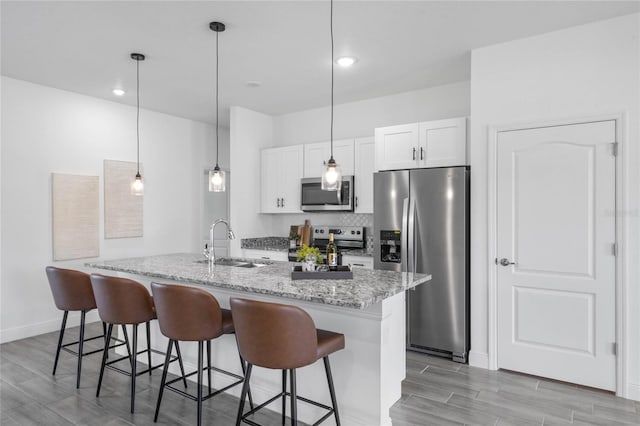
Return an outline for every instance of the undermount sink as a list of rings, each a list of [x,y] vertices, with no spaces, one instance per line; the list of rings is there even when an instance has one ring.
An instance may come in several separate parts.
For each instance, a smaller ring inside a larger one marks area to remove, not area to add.
[[[215,265],[248,268],[261,267],[266,266],[271,264],[271,262],[263,261],[256,261],[249,259],[220,258],[215,261]],[[207,263],[210,261],[207,259],[196,260],[195,263]]]

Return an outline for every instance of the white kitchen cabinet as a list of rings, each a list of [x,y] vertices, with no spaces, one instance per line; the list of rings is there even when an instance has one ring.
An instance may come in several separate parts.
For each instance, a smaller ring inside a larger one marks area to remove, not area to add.
[[[376,170],[389,170],[462,165],[466,164],[466,117],[449,119],[377,128],[375,132],[375,142],[376,146],[375,157]]]
[[[354,143],[354,173],[355,179],[354,183],[355,193],[355,206],[354,213],[373,213],[373,198],[374,194],[373,185],[373,179],[375,155],[375,141],[374,137],[368,137],[364,138],[357,138]]]
[[[331,156],[331,146],[330,142],[323,142],[304,144],[304,178],[315,177],[321,177],[325,169],[326,164]],[[334,159],[341,169],[343,175],[354,175],[354,138],[334,140],[333,145],[333,155]]]
[[[352,269],[368,269],[373,270],[373,257],[365,256],[342,255],[342,265],[351,265]]]
[[[300,213],[300,182],[303,172],[303,145],[292,146],[264,149],[261,154],[261,213]]]
[[[261,250],[255,249],[242,249],[242,257],[246,259],[272,260],[275,261],[288,261],[288,252],[284,251]]]
[[[466,119],[463,117],[457,118],[419,123],[420,155],[420,167],[428,167],[457,166],[466,164]]]

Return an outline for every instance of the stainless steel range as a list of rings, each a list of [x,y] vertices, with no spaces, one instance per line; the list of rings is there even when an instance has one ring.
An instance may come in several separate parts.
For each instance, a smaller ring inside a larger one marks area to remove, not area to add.
[[[365,228],[358,226],[331,226],[324,225],[313,227],[312,236],[312,241],[311,245],[320,249],[321,253],[326,257],[326,246],[329,241],[329,234],[334,233],[334,241],[338,249],[338,265],[342,264],[341,259],[341,253],[345,250],[353,250],[365,248]],[[289,250],[289,261],[296,261],[296,250]]]

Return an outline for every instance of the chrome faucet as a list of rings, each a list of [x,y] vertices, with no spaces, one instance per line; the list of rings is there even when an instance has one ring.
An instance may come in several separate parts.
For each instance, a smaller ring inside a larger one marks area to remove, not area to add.
[[[205,246],[204,253],[205,258],[209,259],[209,266],[215,264],[216,258],[215,260],[214,241],[214,235],[215,227],[220,223],[224,223],[227,228],[227,235],[228,239],[235,239],[235,235],[230,225],[227,220],[221,219],[217,219],[210,227],[210,238],[208,247]]]

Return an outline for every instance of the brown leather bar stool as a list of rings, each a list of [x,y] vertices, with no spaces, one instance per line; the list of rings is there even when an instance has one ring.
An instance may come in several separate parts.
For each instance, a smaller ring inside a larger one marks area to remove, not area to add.
[[[246,418],[282,396],[282,421],[284,426],[285,420],[286,396],[290,396],[291,406],[291,425],[297,425],[297,399],[328,410],[314,425],[321,423],[333,414],[337,425],[340,425],[339,415],[328,355],[345,348],[345,340],[343,334],[317,329],[311,317],[302,309],[295,306],[257,301],[231,297],[230,302],[240,352],[248,364],[236,422],[237,426],[243,422],[254,425],[258,424]],[[245,393],[248,389],[253,365],[266,368],[282,370],[282,392],[260,405],[243,414]],[[296,395],[296,369],[313,363],[321,358],[323,359],[332,403],[332,407]],[[290,392],[286,391],[287,369],[290,373]]]
[[[84,339],[86,313],[96,308],[96,303],[92,289],[89,275],[80,271],[47,266],[46,272],[56,307],[64,312],[57,347],[52,374],[55,375],[61,349],[77,355],[77,378],[76,389],[80,386],[82,359],[85,356],[103,351],[103,348],[84,353],[84,343],[93,340],[106,338],[106,326],[103,322],[103,334],[98,336]],[[69,311],[80,311],[81,315],[79,337],[78,341],[62,344]],[[78,344],[78,352],[67,347]],[[120,343],[110,347],[112,348],[126,344],[120,340]]]
[[[153,366],[151,360],[151,352],[164,355],[164,353],[151,349],[150,340],[150,321],[157,318],[153,300],[147,289],[140,283],[129,279],[98,274],[91,274],[90,278],[100,318],[107,324],[107,339],[111,338],[114,325],[129,325],[133,325],[132,348],[128,355],[107,362],[107,350],[104,351],[96,394],[99,397],[105,367],[116,371],[131,377],[131,413],[134,413],[136,377],[161,367],[163,363]],[[138,325],[146,323],[147,350],[138,351],[137,347]],[[142,371],[137,371],[137,355],[147,353],[148,367]],[[176,344],[177,357],[168,356],[173,361],[178,360],[183,377],[185,375],[179,346]],[[128,360],[131,366],[130,372],[112,365],[123,360]],[[185,387],[187,386],[186,379],[183,378]]]
[[[218,301],[212,294],[202,289],[187,286],[162,284],[153,282],[151,288],[156,307],[160,329],[163,335],[169,338],[167,354],[171,353],[172,345],[182,341],[198,342],[198,361],[197,370],[182,377],[187,377],[197,374],[197,395],[194,396],[171,386],[175,382],[181,378],[167,382],[166,378],[169,364],[169,356],[166,356],[154,419],[155,423],[158,417],[164,389],[166,388],[197,402],[197,425],[202,423],[202,402],[244,381],[244,377],[218,368],[211,365],[211,341],[226,334],[234,334],[234,325],[230,310],[220,308]],[[222,388],[212,392],[211,370],[225,374],[238,380]],[[208,375],[208,393],[203,396],[202,383],[202,374],[205,369]],[[207,351],[207,367],[203,369],[203,345],[206,341]],[[245,362],[240,355],[240,361],[243,373],[245,372]],[[250,406],[254,407],[249,389],[244,396],[248,394]]]

